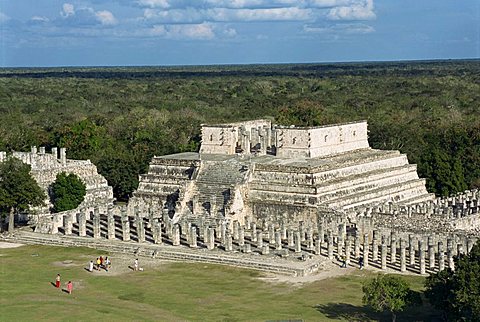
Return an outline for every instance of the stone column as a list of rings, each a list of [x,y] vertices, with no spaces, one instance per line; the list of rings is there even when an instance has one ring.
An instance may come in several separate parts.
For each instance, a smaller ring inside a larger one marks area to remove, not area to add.
[[[320,235],[317,235],[315,239],[315,242],[314,251],[316,255],[321,255],[321,244],[322,244]]]
[[[413,266],[415,265],[415,243],[413,235],[409,235],[409,263],[412,267]]]
[[[396,237],[394,232],[392,231],[390,235],[390,263],[395,264],[397,261],[397,237]]]
[[[227,231],[225,237],[226,240],[225,245],[225,251],[229,252],[233,251],[233,245],[232,236],[230,232],[231,231]]]
[[[107,210],[107,231],[108,229],[107,238],[110,240],[115,239],[115,220],[113,210],[113,208],[109,207]]]
[[[268,255],[270,250],[270,247],[268,243],[264,245],[263,246],[262,251],[262,255]]]
[[[243,249],[244,253],[251,253],[251,244],[247,243],[243,246]]]
[[[275,228],[273,224],[270,224],[268,228],[268,236],[269,242],[270,244],[274,244],[275,242]]]
[[[65,235],[71,235],[72,233],[73,224],[72,215],[68,214],[65,216],[64,217],[64,227]]]
[[[208,234],[207,249],[212,250],[215,248],[214,230],[213,228],[209,228],[208,230]]]
[[[457,256],[459,256],[460,257],[463,253],[464,255],[463,246],[461,243],[458,243],[457,246]]]
[[[454,263],[453,256],[454,258],[453,249],[453,240],[451,239],[447,239],[447,259],[449,268],[453,271],[454,269]]]
[[[419,252],[420,273],[421,274],[425,274],[426,272],[425,259],[425,255],[423,241],[421,238],[418,242]]]
[[[382,270],[386,270],[387,268],[387,247],[386,240],[385,236],[382,236],[381,245],[381,268]]]
[[[136,229],[138,242],[145,242],[145,231],[143,219],[138,213],[136,216]]]
[[[324,241],[324,228],[323,224],[319,224],[318,227],[318,233],[320,245],[319,244],[320,250],[323,245]]]
[[[441,271],[445,269],[445,256],[443,246],[443,242],[439,241],[438,244],[438,248],[439,266],[439,271]]]
[[[261,250],[263,246],[263,231],[259,231],[261,230],[257,231],[257,247]]]
[[[173,226],[172,233],[172,245],[175,246],[179,246],[180,244],[180,227],[178,224],[174,224]]]
[[[307,249],[311,251],[314,249],[313,234],[313,232],[311,228],[308,228],[307,231]]]
[[[281,231],[276,231],[275,234],[275,240],[276,250],[281,250],[282,248],[282,244]]]
[[[286,240],[287,238],[287,229],[284,222],[282,222],[281,225],[280,229],[281,231],[281,238],[282,240]]]
[[[345,239],[345,260],[347,267],[350,263],[351,259],[351,241],[349,237],[347,236]]]
[[[343,237],[342,235],[338,235],[337,242],[337,257],[340,261],[342,259],[343,251],[343,243],[344,245]]]
[[[428,247],[429,265],[429,269],[434,269],[435,267],[435,253],[434,246],[433,244],[429,244]]]
[[[189,242],[189,246],[192,248],[197,248],[197,227],[193,226],[191,227],[190,228],[190,233]]]
[[[306,240],[305,235],[305,230],[304,223],[305,222],[301,221],[300,220],[299,225],[300,241],[303,242]]]
[[[256,242],[257,240],[257,232],[256,223],[251,223],[251,240],[252,242]]]
[[[238,240],[239,236],[239,226],[240,226],[239,222],[235,220],[234,222],[233,220],[233,238],[234,240]]]
[[[406,270],[406,256],[405,241],[402,237],[400,240],[400,270],[401,272],[405,272]]]
[[[368,268],[369,264],[369,236],[368,234],[364,234],[364,242],[363,249],[364,267],[367,268]]]
[[[85,237],[86,235],[86,217],[84,212],[80,212],[78,215],[79,219],[78,218],[79,236],[81,237]]]
[[[93,224],[93,237],[96,238],[101,238],[100,223],[100,215],[98,211],[98,209],[95,209],[92,222]]]
[[[299,231],[295,231],[294,239],[295,245],[295,251],[296,253],[300,253],[302,251],[301,248],[301,233]]]
[[[161,245],[163,244],[162,235],[162,223],[158,221],[154,220],[152,224],[152,231],[155,245],[156,244]]]
[[[288,230],[288,235],[287,237],[288,241],[288,245],[289,247],[293,247],[295,245],[294,240],[294,231],[291,229]]]
[[[238,229],[238,237],[239,235],[238,242],[239,246],[244,246],[245,244],[245,238],[244,227],[241,227],[241,225]]]
[[[372,249],[372,260],[373,262],[377,262],[378,260],[378,240],[377,231],[373,231]]]
[[[331,231],[328,231],[327,248],[327,254],[329,259],[332,260],[333,260],[334,256],[333,255],[333,235]]]
[[[359,236],[355,236],[354,243],[354,255],[356,259],[357,257],[357,260],[360,256],[360,238]]]
[[[125,213],[124,216],[122,218],[122,227],[123,241],[130,241],[130,225],[129,218]]]

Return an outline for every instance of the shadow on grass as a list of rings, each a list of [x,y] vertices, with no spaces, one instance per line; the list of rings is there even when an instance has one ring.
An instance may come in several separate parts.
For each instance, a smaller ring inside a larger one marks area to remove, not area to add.
[[[383,314],[376,313],[367,307],[363,306],[356,306],[351,304],[345,303],[327,303],[329,304],[317,305],[314,308],[323,314],[328,318],[333,319],[352,321],[369,321],[374,320],[383,321],[387,321],[391,320]]]

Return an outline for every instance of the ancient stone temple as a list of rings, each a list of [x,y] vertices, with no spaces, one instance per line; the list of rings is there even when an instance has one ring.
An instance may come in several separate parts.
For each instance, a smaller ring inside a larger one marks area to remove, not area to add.
[[[45,151],[45,147],[40,147],[37,151],[37,147],[32,147],[30,152],[13,152],[12,156],[21,160],[25,163],[31,165],[31,175],[37,182],[42,189],[43,187],[48,197],[48,190],[50,186],[56,179],[57,174],[64,172],[68,174],[73,173],[77,175],[86,185],[86,193],[83,203],[78,207],[106,207],[113,202],[113,189],[108,184],[106,179],[98,173],[95,165],[88,160],[72,160],[66,158],[66,149],[53,147],[50,154]],[[49,213],[50,203],[47,198],[45,208],[39,209],[40,213]],[[6,152],[0,152],[0,163],[6,158]]]
[[[307,222],[313,224],[318,222],[319,214],[337,212],[354,214],[360,208],[390,202],[400,205],[409,205],[431,200],[435,197],[426,191],[424,180],[417,177],[416,166],[408,163],[407,156],[397,151],[386,151],[369,148],[367,122],[363,121],[325,126],[300,128],[274,125],[268,120],[255,120],[245,122],[215,125],[203,125],[200,153],[189,152],[157,157],[151,161],[148,173],[140,176],[140,184],[131,201],[136,207],[168,211],[170,218],[201,218],[205,220],[223,218],[231,222],[237,221],[245,225],[245,220],[277,222]]]

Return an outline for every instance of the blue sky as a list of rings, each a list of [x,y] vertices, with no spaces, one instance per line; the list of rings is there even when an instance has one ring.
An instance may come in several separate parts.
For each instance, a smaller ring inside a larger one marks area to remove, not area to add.
[[[226,64],[359,61],[480,58],[480,0],[229,0],[0,0],[0,66],[76,66],[145,65]]]

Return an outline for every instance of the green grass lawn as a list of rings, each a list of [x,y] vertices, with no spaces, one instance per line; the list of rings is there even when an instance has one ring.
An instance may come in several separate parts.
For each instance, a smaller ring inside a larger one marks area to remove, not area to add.
[[[253,321],[302,319],[308,321],[351,320],[355,321],[388,320],[389,314],[376,314],[361,304],[362,292],[362,282],[374,274],[362,271],[348,276],[317,281],[300,287],[287,284],[266,282],[259,279],[261,272],[209,264],[171,263],[162,265],[157,269],[140,272],[129,271],[121,275],[92,274],[83,269],[90,258],[98,257],[96,250],[81,248],[64,248],[40,246],[25,246],[17,248],[0,249],[0,321],[69,320],[136,321],[140,320],[161,321],[195,320],[212,321]],[[420,306],[398,316],[398,321],[432,321],[436,317],[429,306]],[[76,286],[72,296],[57,289],[51,284],[58,272],[62,277],[62,285],[69,280],[73,280]],[[423,277],[405,277],[414,290],[422,290]],[[73,259],[72,265],[66,266],[57,263]]]

